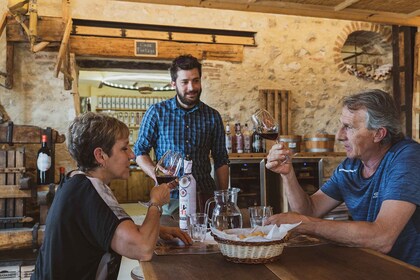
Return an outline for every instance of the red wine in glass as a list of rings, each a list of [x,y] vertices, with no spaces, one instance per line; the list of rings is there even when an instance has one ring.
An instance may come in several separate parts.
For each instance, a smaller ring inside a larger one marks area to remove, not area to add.
[[[156,177],[158,184],[168,183],[176,179],[177,177],[178,176],[162,175],[157,175]]]
[[[262,133],[257,132],[258,136],[259,135],[263,138],[270,140],[276,140],[278,136],[278,133],[276,132],[260,132]]]

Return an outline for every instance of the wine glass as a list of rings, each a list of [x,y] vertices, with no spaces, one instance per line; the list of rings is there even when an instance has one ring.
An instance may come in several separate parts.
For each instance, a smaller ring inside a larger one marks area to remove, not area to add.
[[[168,183],[174,180],[178,177],[180,168],[181,168],[183,159],[182,155],[180,153],[169,150],[160,158],[155,168],[155,173],[158,184]]]
[[[274,140],[278,143],[280,143],[279,139],[280,127],[276,120],[272,116],[268,111],[263,109],[258,109],[251,117],[252,121],[255,126],[256,132],[259,135],[263,138],[270,140]],[[279,163],[284,164],[290,162],[290,157],[287,155],[285,155],[285,160]]]

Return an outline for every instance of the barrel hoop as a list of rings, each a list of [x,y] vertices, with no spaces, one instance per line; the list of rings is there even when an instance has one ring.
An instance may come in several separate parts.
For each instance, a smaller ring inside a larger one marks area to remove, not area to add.
[[[330,148],[312,148],[310,149],[306,149],[307,152],[331,152],[334,150]]]
[[[304,138],[304,141],[328,141],[335,140],[335,138],[326,138],[314,137],[312,138]]]

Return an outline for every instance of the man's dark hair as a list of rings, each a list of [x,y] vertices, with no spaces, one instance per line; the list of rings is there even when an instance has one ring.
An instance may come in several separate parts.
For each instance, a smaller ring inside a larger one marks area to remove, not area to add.
[[[170,68],[169,68],[172,82],[175,82],[178,76],[177,73],[180,70],[191,70],[196,68],[198,69],[200,78],[201,78],[202,70],[202,66],[200,62],[196,58],[191,55],[187,54],[189,55],[183,55],[179,56],[173,60],[173,61]]]

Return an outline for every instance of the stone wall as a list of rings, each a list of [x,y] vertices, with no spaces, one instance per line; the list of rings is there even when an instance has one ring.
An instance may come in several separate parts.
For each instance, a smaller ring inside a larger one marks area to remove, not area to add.
[[[380,83],[362,80],[341,71],[337,66],[340,62],[336,60],[336,42],[342,40],[339,36],[348,31],[348,26],[357,26],[354,22],[348,21],[219,10],[101,0],[72,0],[72,13],[74,18],[195,27],[250,31],[256,31],[256,47],[245,47],[243,63],[236,63],[205,60],[203,71],[203,89],[202,100],[219,111],[226,122],[250,122],[250,114],[256,110],[259,104],[258,95],[259,89],[284,89],[292,91],[292,133],[301,135],[322,131],[333,135],[338,127],[338,120],[341,110],[341,101],[344,96],[368,88],[379,88],[390,92],[391,86],[390,81]],[[0,87],[0,101],[16,124],[29,124],[44,127],[50,126],[63,133],[74,116],[73,100],[69,92],[63,89],[62,75],[58,79],[53,77],[53,70],[57,53],[43,52],[36,54],[29,53],[27,45],[22,44],[16,48],[15,57],[14,87],[11,91]],[[61,0],[45,0],[38,3],[40,15],[61,16]],[[70,169],[72,164],[64,145],[58,145],[57,166],[63,165]],[[5,33],[0,37],[0,71],[5,71]],[[6,11],[6,1],[0,1],[0,14]]]

